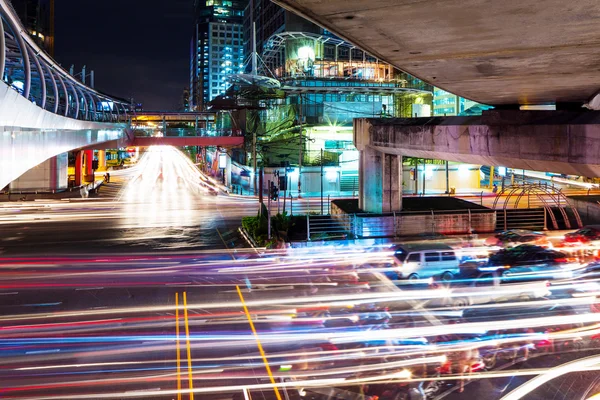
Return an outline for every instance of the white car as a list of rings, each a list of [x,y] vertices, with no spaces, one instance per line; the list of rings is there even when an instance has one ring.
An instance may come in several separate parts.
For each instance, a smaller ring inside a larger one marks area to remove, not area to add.
[[[469,286],[442,287],[438,290],[445,290],[445,296],[441,297],[441,303],[446,306],[450,306],[456,309],[460,309],[474,305],[513,301],[526,301],[545,298],[551,295],[548,281],[519,282],[511,283],[501,283],[500,279],[489,274],[485,274],[482,278],[474,280]]]

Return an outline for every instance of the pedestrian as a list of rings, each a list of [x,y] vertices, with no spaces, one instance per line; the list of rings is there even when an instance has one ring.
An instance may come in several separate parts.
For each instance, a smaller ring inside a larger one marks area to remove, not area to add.
[[[492,192],[494,193],[497,193],[498,189],[497,185],[495,184],[494,183],[493,188]]]
[[[106,182],[109,183],[110,183],[110,175],[107,171],[106,176]]]

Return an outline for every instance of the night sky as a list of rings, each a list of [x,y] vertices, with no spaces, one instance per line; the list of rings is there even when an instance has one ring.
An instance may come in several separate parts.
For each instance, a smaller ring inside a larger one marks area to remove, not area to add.
[[[55,58],[67,71],[73,63],[77,74],[83,65],[95,71],[95,87],[105,93],[127,99],[133,97],[136,102],[142,102],[145,110],[176,110],[180,108],[183,89],[189,86],[190,44],[193,31],[193,0],[57,0],[55,4]]]

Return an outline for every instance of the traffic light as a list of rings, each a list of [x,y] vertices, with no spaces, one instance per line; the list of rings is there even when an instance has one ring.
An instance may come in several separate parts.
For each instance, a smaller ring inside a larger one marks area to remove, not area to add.
[[[285,191],[287,190],[287,181],[285,176],[279,176],[279,189]]]
[[[94,170],[94,171],[98,169],[99,165],[99,161],[97,160],[93,160],[92,163],[92,170]]]

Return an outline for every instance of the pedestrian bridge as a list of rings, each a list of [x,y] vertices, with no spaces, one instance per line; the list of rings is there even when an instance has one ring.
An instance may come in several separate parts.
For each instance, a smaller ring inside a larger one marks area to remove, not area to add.
[[[113,148],[137,145],[171,144],[175,146],[194,145],[235,145],[243,143],[243,137],[207,137],[165,138],[136,138],[130,128],[134,118],[127,101],[107,95],[87,86],[72,76],[39,48],[21,23],[8,0],[0,0],[0,92],[0,190],[30,169],[51,158],[69,151],[85,148],[90,149]],[[188,116],[178,115],[179,119],[198,119],[198,115]],[[175,118],[167,113],[162,113],[162,118],[170,119]]]

